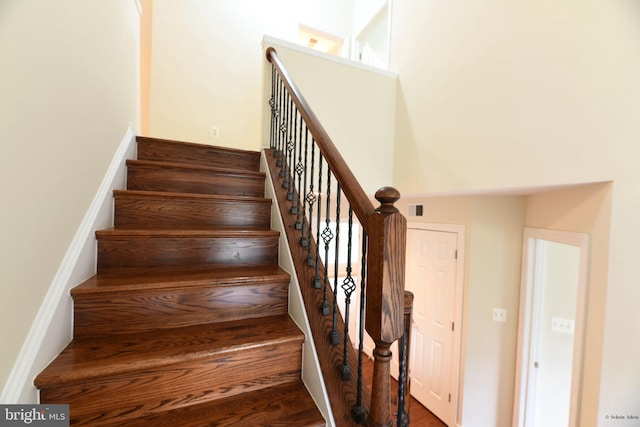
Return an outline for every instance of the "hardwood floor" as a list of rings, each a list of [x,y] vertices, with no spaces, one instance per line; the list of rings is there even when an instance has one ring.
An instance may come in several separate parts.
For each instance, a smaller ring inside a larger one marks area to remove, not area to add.
[[[410,415],[410,427],[447,427],[445,423],[444,423],[414,398],[411,396],[409,409]],[[373,362],[370,358],[366,357],[363,367],[365,376],[368,379],[372,378],[373,374]],[[396,395],[398,387],[397,381],[391,377],[391,386],[393,403],[395,404]]]

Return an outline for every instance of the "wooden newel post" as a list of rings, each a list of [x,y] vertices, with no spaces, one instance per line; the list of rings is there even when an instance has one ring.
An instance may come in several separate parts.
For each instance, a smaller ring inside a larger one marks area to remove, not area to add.
[[[394,205],[400,198],[400,194],[395,188],[385,187],[376,192],[375,197],[381,204],[368,219],[368,254],[367,269],[368,273],[367,284],[366,330],[375,342],[374,357],[374,369],[368,425],[374,427],[393,427],[390,391],[390,367],[391,355],[390,346],[404,334],[404,286],[406,239],[406,220]]]

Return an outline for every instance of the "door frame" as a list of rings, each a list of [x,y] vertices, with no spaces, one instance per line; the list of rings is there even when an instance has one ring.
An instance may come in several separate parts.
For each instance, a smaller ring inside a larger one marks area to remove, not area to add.
[[[460,391],[462,388],[463,376],[461,372],[464,360],[463,356],[462,335],[464,325],[463,320],[463,316],[465,289],[464,285],[465,281],[464,277],[466,265],[465,261],[466,245],[466,226],[462,224],[455,224],[420,222],[411,221],[407,223],[407,230],[417,230],[443,232],[454,233],[457,235],[457,260],[456,264],[454,322],[455,326],[453,331],[452,364],[451,394],[452,410],[451,418],[456,426],[461,414],[461,404]],[[407,270],[410,264],[407,262]],[[409,255],[406,261],[410,260]]]
[[[534,293],[535,275],[540,273],[542,262],[536,255],[539,245],[535,239],[565,244],[578,247],[580,251],[575,327],[570,407],[569,426],[578,426],[579,422],[583,366],[584,338],[585,327],[589,253],[589,236],[585,233],[581,233],[524,227],[523,234],[522,270],[521,276],[517,350],[516,361],[513,425],[519,427],[525,427],[526,421],[527,393],[530,389],[528,370],[530,363],[529,359],[532,349],[537,344],[532,339],[539,333],[540,325],[531,325],[533,312],[541,302],[534,300]]]

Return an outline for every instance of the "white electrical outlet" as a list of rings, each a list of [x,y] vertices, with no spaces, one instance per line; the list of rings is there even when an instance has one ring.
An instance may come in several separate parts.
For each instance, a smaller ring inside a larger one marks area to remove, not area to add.
[[[506,322],[507,320],[507,310],[502,308],[493,308],[492,317],[493,321],[498,322]]]
[[[211,137],[215,138],[219,138],[220,136],[220,128],[216,126],[212,126],[211,129]]]

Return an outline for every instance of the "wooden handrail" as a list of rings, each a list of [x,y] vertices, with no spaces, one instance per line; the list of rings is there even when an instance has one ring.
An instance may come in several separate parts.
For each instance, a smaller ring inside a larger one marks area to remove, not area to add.
[[[389,384],[391,355],[390,346],[404,334],[404,284],[406,240],[406,220],[394,205],[400,198],[400,194],[395,188],[385,187],[377,191],[375,197],[380,203],[379,207],[374,206],[301,93],[282,63],[273,47],[269,47],[266,52],[266,57],[277,73],[320,150],[323,157],[368,237],[366,291],[366,315],[365,328],[375,343],[374,356],[374,369],[368,425],[378,427],[391,427],[393,423],[391,400]]]
[[[375,208],[337,149],[326,131],[310,107],[277,55],[275,48],[269,47],[266,52],[267,59],[274,65],[311,133],[314,137],[317,144],[320,148],[327,163],[337,179],[341,184],[344,194],[350,202],[361,224],[365,225],[369,216],[374,213]]]

